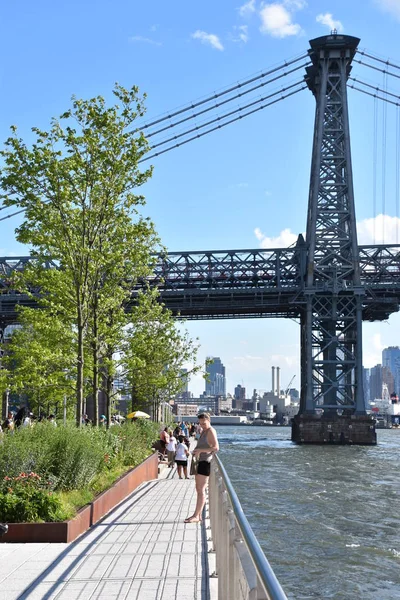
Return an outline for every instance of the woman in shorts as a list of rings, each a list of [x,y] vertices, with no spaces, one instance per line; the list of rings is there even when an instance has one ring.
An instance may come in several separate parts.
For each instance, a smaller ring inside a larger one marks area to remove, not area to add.
[[[209,413],[203,413],[198,416],[199,423],[202,429],[197,445],[192,454],[197,457],[198,461],[197,472],[195,478],[197,497],[196,507],[193,515],[185,519],[184,523],[196,523],[202,520],[201,516],[206,498],[205,491],[207,486],[210,473],[210,465],[213,455],[219,450],[219,446],[217,436],[215,429],[211,425]]]

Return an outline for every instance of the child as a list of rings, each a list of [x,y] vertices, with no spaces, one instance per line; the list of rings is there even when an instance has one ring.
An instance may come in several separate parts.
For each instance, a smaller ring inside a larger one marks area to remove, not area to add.
[[[182,442],[184,442],[184,438],[181,434],[178,438],[178,443],[176,449],[175,460],[177,465],[178,475],[181,480],[182,478],[182,469],[183,467],[183,472],[185,476],[185,479],[189,479],[187,469],[187,464],[188,460],[189,452],[187,445]]]
[[[177,443],[176,439],[171,431],[169,431],[169,440],[166,446],[168,463],[169,468],[172,468],[174,464],[176,447]]]

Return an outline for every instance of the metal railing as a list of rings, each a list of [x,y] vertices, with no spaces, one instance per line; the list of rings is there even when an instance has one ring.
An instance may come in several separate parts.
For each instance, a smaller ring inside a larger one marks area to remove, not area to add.
[[[216,575],[218,579],[218,600],[288,600],[259,544],[247,520],[234,489],[220,459],[216,455],[212,461],[209,485],[209,511],[211,527],[213,548],[216,554]]]

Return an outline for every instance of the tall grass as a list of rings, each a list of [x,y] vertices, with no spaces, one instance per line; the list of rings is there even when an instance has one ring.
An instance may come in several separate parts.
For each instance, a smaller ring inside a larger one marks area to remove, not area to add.
[[[61,491],[76,490],[86,488],[99,475],[105,471],[121,466],[135,466],[152,453],[151,445],[158,436],[158,424],[138,421],[120,426],[113,426],[109,430],[87,426],[78,429],[73,424],[55,427],[50,423],[38,423],[32,428],[19,429],[12,434],[8,433],[3,436],[0,446],[0,481],[7,477],[15,477],[24,472],[34,472],[50,481],[53,489]]]

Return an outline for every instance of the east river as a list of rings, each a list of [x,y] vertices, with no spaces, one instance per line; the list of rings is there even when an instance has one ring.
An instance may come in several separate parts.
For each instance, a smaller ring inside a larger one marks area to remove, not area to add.
[[[219,427],[217,429],[221,448],[219,453],[247,517],[259,542],[288,597],[297,600],[331,599],[338,600],[400,600],[400,430],[378,430],[378,445],[374,447],[356,446],[298,446],[290,442],[290,427]]]

